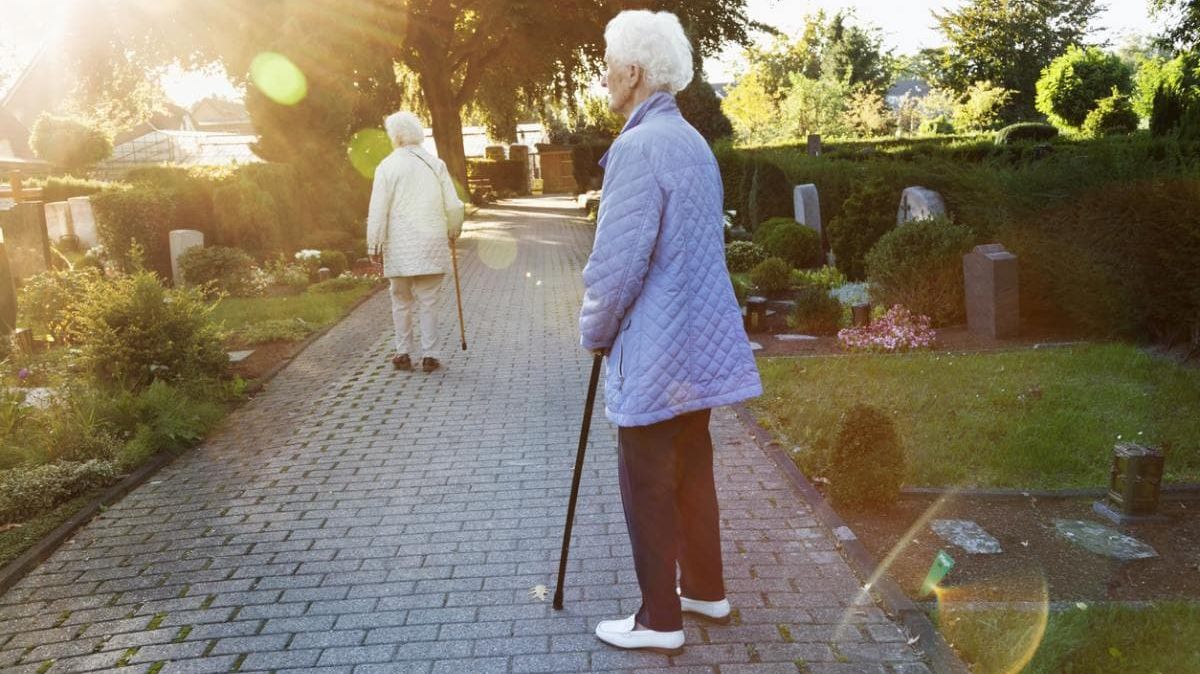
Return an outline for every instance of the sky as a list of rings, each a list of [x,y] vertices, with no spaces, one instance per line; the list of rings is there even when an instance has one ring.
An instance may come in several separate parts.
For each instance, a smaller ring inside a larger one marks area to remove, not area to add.
[[[943,42],[935,28],[932,12],[953,9],[963,4],[963,0],[746,0],[750,19],[773,25],[790,34],[798,33],[805,15],[822,9],[829,13],[844,9],[852,11],[861,25],[881,28],[885,48],[894,48],[896,55],[914,53],[922,48],[937,46]],[[54,26],[57,15],[66,10],[73,0],[0,0],[4,6],[5,21],[0,24],[0,70],[6,58],[11,63],[20,63],[33,57],[46,33]],[[1107,7],[1097,21],[1098,29],[1091,35],[1093,39],[1119,44],[1125,34],[1156,34],[1160,28],[1148,15],[1148,0],[1105,0]],[[185,107],[211,93],[235,98],[238,94],[219,73],[184,73],[175,68],[163,82],[169,97]],[[740,68],[740,49],[733,48],[706,62],[707,79],[714,82],[731,81]]]

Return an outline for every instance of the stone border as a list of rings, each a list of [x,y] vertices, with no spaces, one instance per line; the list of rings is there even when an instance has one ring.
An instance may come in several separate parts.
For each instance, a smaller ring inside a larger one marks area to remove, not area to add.
[[[164,467],[191,450],[183,450],[178,452],[160,452],[115,484],[110,486],[57,527],[45,535],[26,551],[0,569],[0,594],[7,592],[31,570],[50,556],[81,527],[102,511],[142,484]],[[267,384],[308,347],[338,325],[356,310],[383,290],[385,286],[380,284],[354,303],[338,321],[311,334],[303,340],[292,354],[278,363],[247,387],[243,400],[234,404],[229,413],[235,411],[263,390]]]
[[[976,499],[1015,500],[1034,498],[1042,499],[1105,498],[1109,491],[1104,488],[1088,488],[1053,490],[1031,490],[1015,488],[973,489],[961,489],[930,487],[903,487],[900,496],[939,496],[947,494],[958,494]],[[1183,483],[1160,488],[1160,498],[1164,500],[1193,500],[1200,499],[1200,484]]]
[[[743,403],[732,407],[741,423],[750,431],[761,448],[774,462],[788,479],[798,497],[810,507],[819,521],[832,532],[838,548],[861,582],[866,583],[877,571],[877,565],[865,547],[823,497],[785,454],[776,440],[762,427]],[[919,639],[915,645],[926,655],[933,670],[939,674],[969,674],[969,669],[945,640],[924,611],[913,602],[887,575],[883,573],[870,589],[889,613],[896,617],[911,636]]]

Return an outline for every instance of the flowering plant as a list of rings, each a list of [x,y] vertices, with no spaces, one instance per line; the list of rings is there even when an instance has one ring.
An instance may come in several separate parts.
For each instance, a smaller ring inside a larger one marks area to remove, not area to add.
[[[302,249],[295,253],[295,259],[302,263],[314,262],[319,262],[321,255],[321,251],[312,249]]]
[[[838,338],[843,347],[853,351],[888,352],[911,350],[931,347],[935,340],[935,334],[930,325],[929,317],[914,314],[901,305],[896,305],[881,318],[874,321],[868,326],[841,329],[838,333]]]

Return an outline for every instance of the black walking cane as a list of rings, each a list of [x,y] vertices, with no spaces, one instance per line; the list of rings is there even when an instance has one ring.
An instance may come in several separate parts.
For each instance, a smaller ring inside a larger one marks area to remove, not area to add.
[[[577,453],[561,552],[557,586],[553,602],[554,610],[563,609],[563,587],[572,528],[591,420],[603,355],[595,353],[588,388],[579,443]]]

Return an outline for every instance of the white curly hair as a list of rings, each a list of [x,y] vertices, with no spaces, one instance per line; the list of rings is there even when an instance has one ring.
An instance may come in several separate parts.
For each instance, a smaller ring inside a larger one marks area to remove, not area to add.
[[[621,12],[609,22],[605,30],[606,60],[616,65],[635,65],[643,69],[647,81],[653,89],[674,94],[686,87],[693,79],[692,45],[686,36],[677,16],[669,12],[654,12],[647,10],[629,10]]]
[[[395,147],[420,145],[425,141],[424,126],[416,115],[407,111],[399,111],[385,118],[385,131]]]

